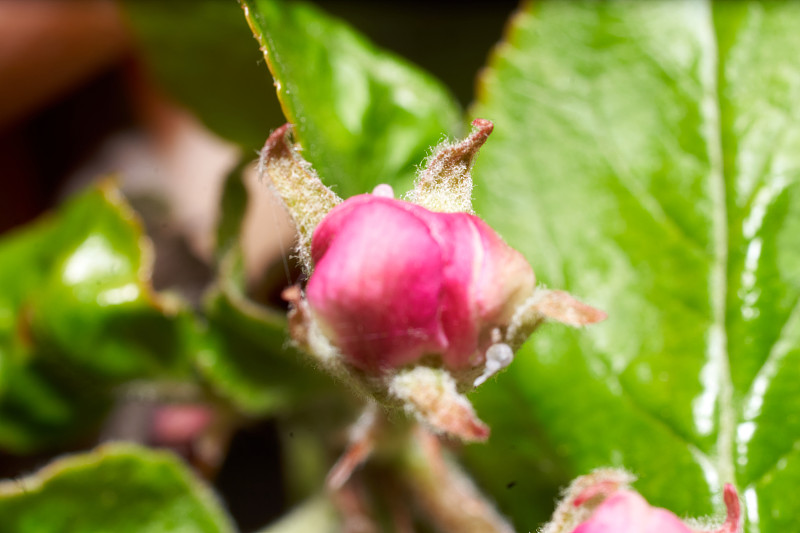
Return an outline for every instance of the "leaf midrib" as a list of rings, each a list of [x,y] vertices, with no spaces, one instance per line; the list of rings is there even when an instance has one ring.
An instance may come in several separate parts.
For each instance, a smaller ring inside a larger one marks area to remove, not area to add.
[[[727,315],[729,244],[730,237],[728,224],[726,175],[722,134],[721,87],[724,82],[724,67],[721,63],[719,46],[712,4],[707,2],[710,38],[711,89],[702,104],[709,119],[708,137],[709,141],[710,189],[712,200],[712,239],[714,249],[710,283],[712,319],[712,329],[709,333],[708,346],[708,359],[717,361],[719,374],[719,389],[718,396],[719,424],[716,448],[717,469],[720,483],[735,482],[734,439],[736,420],[733,402],[733,384],[728,346]]]

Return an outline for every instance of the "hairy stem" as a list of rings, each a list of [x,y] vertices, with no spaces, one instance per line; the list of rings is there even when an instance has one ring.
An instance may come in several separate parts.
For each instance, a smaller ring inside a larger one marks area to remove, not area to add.
[[[400,475],[407,489],[411,494],[415,503],[429,518],[440,531],[450,533],[513,533],[514,529],[477,488],[473,482],[455,463],[444,456],[438,438],[422,428],[418,427],[409,443],[400,471]]]

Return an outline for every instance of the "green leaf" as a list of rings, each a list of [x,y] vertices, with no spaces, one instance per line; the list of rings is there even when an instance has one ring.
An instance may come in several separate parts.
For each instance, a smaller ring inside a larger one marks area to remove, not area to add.
[[[271,128],[279,126],[283,120],[269,75],[264,69],[263,60],[253,43],[241,12],[234,1],[204,0],[128,0],[123,3],[131,25],[149,67],[155,77],[171,96],[190,109],[210,128],[223,137],[238,143],[248,151],[262,146]]]
[[[800,4],[774,2],[541,2],[526,3],[483,78],[475,115],[495,121],[495,131],[475,166],[476,209],[531,261],[542,283],[567,290],[609,313],[607,322],[578,332],[551,325],[535,335],[519,354],[510,371],[475,396],[481,415],[497,432],[551,451],[545,459],[524,452],[529,448],[493,438],[487,448],[472,447],[468,455],[483,479],[491,480],[495,466],[510,463],[533,478],[547,461],[565,465],[567,478],[609,464],[626,466],[640,477],[636,485],[652,502],[684,515],[700,515],[720,509],[721,483],[734,481],[744,499],[750,531],[767,533],[791,530],[799,520],[793,492],[800,477],[800,390],[797,386],[800,363],[800,127],[800,59],[788,51],[800,48]],[[504,492],[495,494],[521,530],[533,530],[541,518]],[[513,401],[519,407],[498,412],[487,409],[494,404]]]
[[[210,341],[209,349],[200,351],[197,362],[200,372],[216,393],[230,401],[246,414],[260,415],[300,408],[303,403],[332,390],[332,384],[322,373],[313,369],[304,355],[290,348],[285,314],[264,307],[246,298],[240,291],[231,277],[224,275],[206,297],[205,307],[208,323],[206,336]],[[231,257],[228,261],[236,261],[237,257]]]
[[[248,165],[248,161],[243,160],[227,175],[223,185],[222,194],[220,198],[219,218],[216,230],[215,254],[217,259],[221,260],[230,252],[239,247],[239,239],[242,232],[244,218],[246,213],[248,202],[248,194],[243,179],[243,174]]]
[[[185,336],[190,317],[180,306],[153,293],[150,283],[151,248],[135,215],[110,181],[71,200],[60,212],[4,239],[0,248],[0,339],[0,447],[20,452],[31,451],[78,437],[96,425],[110,403],[111,387],[132,378],[185,378],[191,369]]]
[[[447,135],[459,134],[461,120],[457,103],[440,83],[406,62],[376,47],[344,24],[308,4],[275,0],[241,0],[248,21],[261,46],[278,88],[278,95],[286,117],[295,127],[295,136],[304,149],[303,157],[310,161],[325,182],[336,186],[336,192],[343,197],[368,192],[378,183],[394,184],[400,193],[410,188],[415,166],[420,164],[430,148]]]
[[[196,365],[200,373],[216,394],[228,400],[244,413],[252,415],[262,415],[299,408],[307,401],[332,391],[331,381],[310,366],[307,356],[290,348],[285,312],[266,307],[250,299],[245,292],[245,277],[241,246],[239,240],[242,222],[247,208],[248,196],[241,177],[246,165],[242,164],[229,174],[224,184],[217,235],[217,279],[205,298],[206,325],[192,337],[198,341]]]
[[[180,304],[154,293],[150,281],[153,255],[151,242],[144,236],[139,219],[114,186],[108,182],[75,199],[63,208],[52,241],[40,244],[53,248],[54,254],[36,290],[29,292],[27,302],[31,313],[30,328],[34,343],[60,352],[83,371],[117,381],[145,376],[179,375],[188,369],[187,358],[181,344],[180,321],[184,319]]]
[[[91,533],[109,532],[124,533],[199,532],[218,533],[234,531],[231,521],[206,484],[197,479],[184,464],[170,453],[152,451],[135,445],[115,444],[101,447],[90,453],[72,456],[54,462],[32,477],[0,483],[0,530],[18,533],[60,532]]]
[[[341,518],[335,507],[327,497],[318,495],[308,500],[293,510],[279,521],[260,531],[259,533],[304,533],[308,532],[323,533],[336,533],[342,530]]]

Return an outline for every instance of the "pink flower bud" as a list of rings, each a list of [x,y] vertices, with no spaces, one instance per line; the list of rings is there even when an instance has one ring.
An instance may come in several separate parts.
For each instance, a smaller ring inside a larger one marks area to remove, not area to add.
[[[535,279],[532,269],[520,254],[511,248],[483,220],[465,213],[438,213],[405,201],[365,194],[351,198],[331,210],[314,231],[311,252],[315,267],[307,287],[308,302],[324,333],[339,349],[348,363],[365,371],[376,373],[410,364],[427,355],[438,354],[447,368],[457,370],[483,365],[485,352],[492,342],[492,329],[507,326],[516,307],[533,293]]]
[[[651,507],[644,498],[637,493],[630,490],[618,490],[602,502],[591,517],[574,529],[572,533],[693,533],[686,525],[672,513],[664,509]]]
[[[578,478],[568,490],[567,496],[559,505],[551,522],[545,526],[541,533],[571,532],[569,533],[741,533],[742,523],[742,513],[736,489],[730,484],[726,484],[723,491],[724,501],[727,511],[725,520],[721,525],[713,527],[690,527],[669,510],[650,506],[642,496],[627,487],[633,477],[621,470],[607,469],[600,469],[591,474]]]

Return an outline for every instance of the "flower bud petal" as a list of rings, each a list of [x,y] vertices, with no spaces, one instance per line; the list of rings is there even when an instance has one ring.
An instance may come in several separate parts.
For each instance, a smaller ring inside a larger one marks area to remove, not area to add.
[[[598,469],[590,474],[577,478],[566,491],[565,497],[558,505],[551,521],[542,529],[542,533],[740,533],[742,525],[740,504],[736,490],[731,484],[724,485],[724,500],[727,510],[725,521],[718,527],[690,527],[670,511],[652,506],[640,495],[628,487],[634,477],[621,469]]]
[[[426,225],[400,202],[370,195],[363,195],[349,200],[330,213],[319,226],[312,239],[312,257],[316,266],[307,287],[308,300],[324,332],[339,348],[349,363],[363,370],[375,372],[388,368],[394,368],[413,362],[425,353],[441,351],[447,343],[440,329],[437,317],[443,267],[440,249],[431,237]]]
[[[533,271],[521,255],[510,247],[486,224],[477,217],[463,213],[436,213],[409,202],[371,195],[361,195],[350,199],[331,210],[314,232],[311,252],[315,267],[307,287],[308,301],[324,332],[341,351],[348,363],[365,371],[379,372],[409,364],[428,354],[439,355],[448,369],[462,369],[482,365],[485,351],[492,343],[491,330],[508,324],[516,307],[530,295],[535,287]]]
[[[591,517],[574,529],[572,533],[693,533],[686,525],[672,513],[664,509],[651,507],[644,498],[637,493],[629,490],[619,490],[610,496],[602,502]]]

